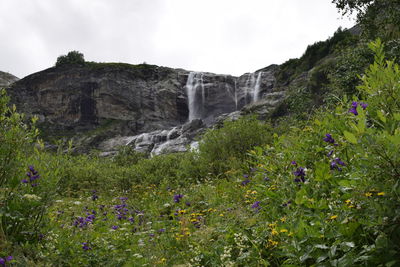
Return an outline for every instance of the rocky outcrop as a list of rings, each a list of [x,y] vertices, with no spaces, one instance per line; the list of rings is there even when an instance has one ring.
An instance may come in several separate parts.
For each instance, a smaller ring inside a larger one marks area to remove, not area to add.
[[[13,75],[9,73],[0,71],[0,88],[5,88],[9,86],[13,83],[19,80],[18,78]]]
[[[81,147],[99,148],[104,151],[111,151],[111,147],[129,140],[129,145],[133,145],[138,150],[157,154],[170,149],[166,147],[176,146],[172,151],[179,151],[193,139],[193,134],[185,134],[184,128],[187,122],[200,120],[206,125],[212,125],[218,116],[240,110],[247,105],[260,102],[273,91],[278,66],[273,65],[253,73],[247,73],[239,77],[199,72],[192,72],[181,69],[174,69],[145,64],[135,65],[116,63],[87,63],[82,65],[55,67],[30,75],[13,84],[9,91],[13,101],[22,112],[39,117],[40,126],[47,136],[66,136],[75,138],[75,142]],[[168,133],[176,129],[176,138],[168,137]]]

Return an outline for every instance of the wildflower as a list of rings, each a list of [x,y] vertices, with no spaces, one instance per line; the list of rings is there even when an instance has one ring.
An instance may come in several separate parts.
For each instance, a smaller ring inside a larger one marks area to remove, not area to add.
[[[372,193],[370,192],[368,192],[364,194],[366,197],[371,197],[372,195]]]
[[[282,207],[286,207],[291,204],[291,200],[290,200],[287,202],[282,204]]]
[[[326,155],[329,157],[331,157],[334,151],[332,150]]]
[[[98,199],[98,195],[97,197],[96,192],[98,191],[94,190],[92,192],[92,200],[94,201]]]
[[[166,231],[166,229],[162,228],[158,230],[161,234],[162,233]]]
[[[182,198],[185,196],[181,194],[176,194],[175,196],[174,194],[173,200],[175,203],[179,203],[181,198]]]
[[[256,209],[260,209],[260,201],[258,201],[254,202],[254,203],[251,207],[251,208]]]
[[[286,229],[282,229],[281,228],[280,233],[285,233],[289,231]]]
[[[339,216],[336,215],[334,215],[329,218],[330,220],[334,220]]]
[[[265,176],[263,180],[266,182],[270,181],[270,178],[269,177]]]
[[[9,262],[13,260],[13,256],[8,256],[5,258],[0,258],[0,266],[7,266],[6,263],[7,262]]]
[[[367,103],[363,103],[361,102],[359,103],[354,101],[353,103],[352,101],[351,107],[348,112],[351,113],[352,113],[357,116],[358,114],[357,109],[358,105],[360,105],[364,111],[366,109],[368,105]]]
[[[91,250],[91,246],[90,248],[87,242],[84,242],[80,244],[82,244],[82,249],[86,251],[89,250]]]
[[[329,134],[324,135],[327,137],[323,138],[323,142],[324,141],[328,143],[334,144],[335,142],[336,141],[332,138],[331,134],[327,133]]]
[[[36,171],[32,165],[31,164],[28,168],[29,171],[26,174],[26,176],[30,179],[25,179],[21,180],[21,182],[26,184],[31,183],[32,188],[33,187],[35,187],[39,184],[36,182],[35,181],[40,178],[40,176],[37,171]]]
[[[330,164],[330,169],[332,170],[337,169],[338,171],[342,171],[342,169],[343,168],[339,167],[339,165],[342,166],[346,166],[346,164],[339,158],[335,158]]]
[[[293,160],[292,162],[291,160],[291,164],[295,166],[297,165],[297,162]]]
[[[115,225],[114,225],[111,227],[113,230],[116,230],[120,227]]]
[[[295,180],[293,181],[298,182],[305,182],[305,177],[306,173],[305,172],[305,168],[300,167],[298,168],[297,169],[297,170],[293,172],[294,176],[296,176]]]
[[[246,186],[249,182],[250,184],[250,180],[248,179],[247,179],[241,182],[242,187],[243,186]]]
[[[379,196],[384,196],[385,194],[385,192],[380,192],[376,194]]]

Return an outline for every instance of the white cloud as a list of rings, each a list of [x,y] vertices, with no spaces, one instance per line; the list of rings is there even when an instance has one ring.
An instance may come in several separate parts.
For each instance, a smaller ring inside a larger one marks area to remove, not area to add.
[[[72,50],[80,50],[87,60],[106,62],[148,63],[194,70],[238,75],[261,68],[273,63],[281,63],[290,58],[301,56],[308,44],[328,38],[339,26],[350,27],[355,23],[346,19],[342,20],[330,0],[205,0],[31,0],[0,0],[0,70],[10,72],[20,77],[52,66],[58,56]]]

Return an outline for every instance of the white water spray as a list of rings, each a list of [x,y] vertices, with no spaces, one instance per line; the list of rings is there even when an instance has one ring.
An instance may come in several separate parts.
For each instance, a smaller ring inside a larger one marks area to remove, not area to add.
[[[254,87],[253,96],[253,102],[254,102],[258,101],[259,97],[260,88],[262,72],[260,71],[258,74]]]
[[[200,72],[190,72],[188,78],[186,85],[187,94],[188,98],[189,120],[190,122],[194,119],[201,119],[202,117],[203,109],[205,101],[205,96],[204,83],[203,78],[204,74]],[[199,93],[201,93],[201,99],[199,99]],[[201,90],[201,92],[198,91]]]

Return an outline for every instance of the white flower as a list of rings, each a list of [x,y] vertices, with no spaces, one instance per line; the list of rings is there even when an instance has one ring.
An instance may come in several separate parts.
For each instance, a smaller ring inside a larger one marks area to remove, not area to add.
[[[26,194],[22,196],[24,197],[24,198],[32,200],[40,201],[41,199],[42,198],[34,194]]]

